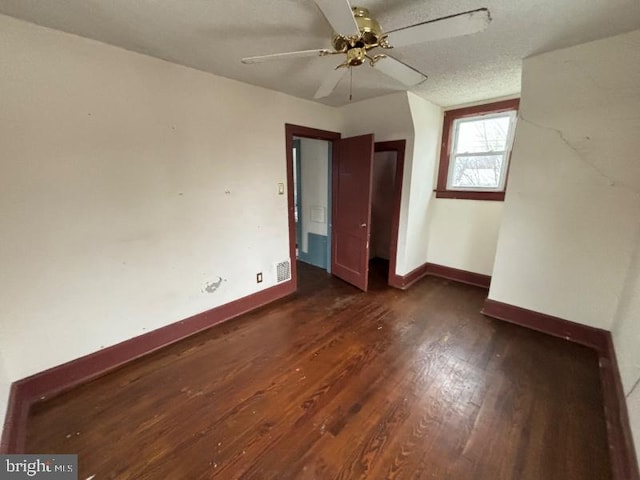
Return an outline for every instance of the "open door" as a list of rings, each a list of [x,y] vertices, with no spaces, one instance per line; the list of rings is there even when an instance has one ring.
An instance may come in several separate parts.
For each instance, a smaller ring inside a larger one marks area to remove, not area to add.
[[[333,140],[332,178],[333,192],[332,215],[332,241],[331,270],[334,275],[366,292],[368,284],[368,273],[372,179],[374,146],[374,134]]]

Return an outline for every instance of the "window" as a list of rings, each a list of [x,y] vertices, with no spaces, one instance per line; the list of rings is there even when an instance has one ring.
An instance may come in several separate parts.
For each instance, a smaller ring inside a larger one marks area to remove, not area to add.
[[[514,134],[519,100],[515,99],[472,107],[445,111],[442,145],[436,197],[485,200],[503,200],[505,191],[510,157]]]

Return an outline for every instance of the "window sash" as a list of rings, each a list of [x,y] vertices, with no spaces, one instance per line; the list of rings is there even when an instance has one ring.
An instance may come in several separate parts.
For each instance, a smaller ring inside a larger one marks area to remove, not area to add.
[[[504,191],[505,187],[509,161],[514,136],[517,111],[512,109],[511,111],[471,116],[466,118],[458,118],[453,121],[453,133],[449,147],[449,166],[446,185],[447,190],[456,191],[462,191],[497,192]],[[474,152],[468,152],[454,153],[457,147],[460,125],[464,123],[503,117],[509,117],[509,122],[507,136],[505,143],[506,149],[498,151]],[[501,170],[498,185],[495,187],[471,186],[453,186],[453,178],[457,159],[461,157],[481,157],[484,156],[502,156]]]
[[[506,173],[505,162],[506,154],[494,152],[488,155],[487,154],[469,155],[457,155],[452,158],[449,165],[450,170],[448,178],[447,187],[448,190],[459,191],[486,191],[490,192],[503,191],[506,178]],[[472,185],[468,186],[460,185],[454,185],[453,182],[458,158],[488,157],[487,156],[500,158],[500,171],[497,184],[496,186],[492,186]]]

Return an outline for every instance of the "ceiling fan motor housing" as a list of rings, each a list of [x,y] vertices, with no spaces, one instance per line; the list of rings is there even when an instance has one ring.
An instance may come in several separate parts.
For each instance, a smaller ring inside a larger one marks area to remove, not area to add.
[[[352,38],[339,34],[335,34],[333,38],[333,46],[336,51],[347,51],[353,48],[364,49],[365,51],[370,48],[376,47],[382,38],[382,30],[379,23],[375,19],[371,18],[368,9],[359,7],[352,7],[352,11],[356,22],[358,26],[360,34],[359,38]]]

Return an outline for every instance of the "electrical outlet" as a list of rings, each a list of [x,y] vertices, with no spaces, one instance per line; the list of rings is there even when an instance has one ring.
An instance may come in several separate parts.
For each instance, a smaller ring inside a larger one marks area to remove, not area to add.
[[[263,277],[262,272],[258,272],[256,276],[256,279],[257,283],[261,283],[263,281]]]

